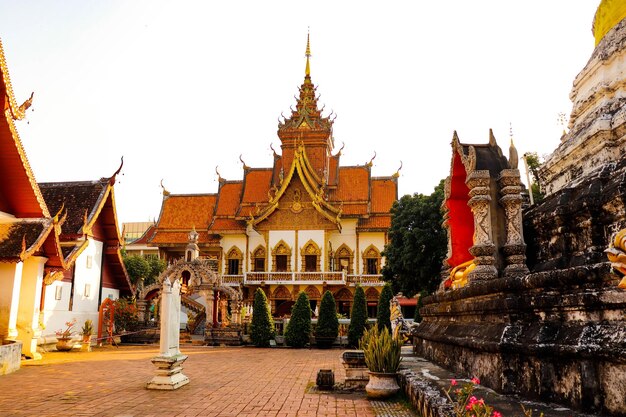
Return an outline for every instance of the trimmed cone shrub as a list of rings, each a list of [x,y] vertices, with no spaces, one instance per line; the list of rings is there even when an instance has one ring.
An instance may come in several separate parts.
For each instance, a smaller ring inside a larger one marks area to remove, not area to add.
[[[365,294],[363,288],[359,285],[357,285],[353,300],[353,303],[350,318],[350,322],[348,332],[348,341],[349,345],[356,348],[359,344],[359,342],[365,330],[367,321],[367,307]]]
[[[391,332],[390,312],[390,301],[393,297],[393,293],[391,283],[387,282],[384,286],[379,297],[378,303],[377,320],[378,329],[382,331],[385,326]]]
[[[262,289],[257,288],[255,294],[251,324],[251,332],[250,336],[253,343],[259,347],[270,347],[270,341],[274,336],[274,324],[267,301],[266,295]]]
[[[311,331],[311,317],[312,313],[308,296],[304,292],[300,292],[298,299],[292,309],[292,314],[285,333],[285,340],[288,346],[299,348],[306,346],[309,342]]]
[[[339,322],[337,317],[335,300],[331,292],[327,290],[324,294],[322,299],[319,311],[319,317],[315,333],[315,337],[317,338],[330,340],[329,348],[338,335],[339,331]]]

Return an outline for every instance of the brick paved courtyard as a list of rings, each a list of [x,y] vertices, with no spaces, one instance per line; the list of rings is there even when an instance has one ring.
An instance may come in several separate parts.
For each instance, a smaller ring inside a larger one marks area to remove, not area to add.
[[[154,374],[154,368],[149,359],[157,354],[157,347],[127,346],[119,348],[108,347],[89,352],[47,353],[42,361],[23,366],[18,372],[0,377],[0,417],[15,416],[115,416],[119,417],[160,416],[375,416],[372,406],[363,394],[307,393],[307,386],[314,384],[317,370],[323,368],[334,370],[337,383],[343,381],[345,375],[339,360],[341,350],[303,350],[281,349],[183,347],[182,351],[189,356],[184,365],[184,372],[191,380],[190,384],[176,391],[168,392],[145,390],[144,385]]]

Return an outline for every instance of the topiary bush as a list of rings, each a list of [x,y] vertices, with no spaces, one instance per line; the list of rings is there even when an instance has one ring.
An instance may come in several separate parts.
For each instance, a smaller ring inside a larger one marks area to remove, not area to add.
[[[257,288],[254,299],[253,311],[250,329],[250,336],[253,344],[259,347],[270,347],[270,341],[274,336],[274,325],[267,301],[266,295],[262,289]]]
[[[311,331],[311,317],[312,313],[308,296],[303,292],[300,293],[296,302],[292,309],[292,314],[285,333],[285,340],[288,346],[299,348],[306,346],[309,342]]]
[[[315,332],[316,342],[319,347],[330,347],[339,334],[339,322],[337,316],[335,300],[331,292],[327,290],[322,297],[319,313],[319,318]]]
[[[349,345],[356,348],[359,344],[359,342],[366,328],[367,320],[367,307],[365,293],[363,289],[360,285],[357,285],[353,300],[353,303],[350,318],[350,322],[348,330],[348,341]]]
[[[391,332],[390,312],[390,301],[393,297],[393,292],[392,288],[391,283],[387,282],[384,286],[379,297],[378,303],[377,320],[377,324],[378,328],[382,331],[385,326]]]

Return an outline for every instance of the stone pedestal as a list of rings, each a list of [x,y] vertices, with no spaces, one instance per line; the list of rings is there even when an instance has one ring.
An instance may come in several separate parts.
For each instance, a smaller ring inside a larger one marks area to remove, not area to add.
[[[178,280],[174,280],[173,285],[168,278],[164,278],[161,296],[161,318],[160,341],[160,355],[152,359],[152,362],[157,368],[156,374],[151,381],[146,384],[146,389],[169,390],[174,390],[189,383],[189,378],[182,373],[182,363],[187,359],[186,355],[181,354],[179,347],[180,323],[180,284]]]
[[[182,364],[187,359],[186,355],[179,354],[171,357],[156,357],[151,360],[153,364],[157,367],[156,375],[146,384],[146,388],[158,390],[175,390],[189,383],[189,378],[182,373]]]
[[[362,350],[348,350],[343,352],[341,358],[341,362],[345,369],[346,377],[344,384],[344,389],[365,390],[365,387],[369,381],[369,371],[365,363],[364,354]]]

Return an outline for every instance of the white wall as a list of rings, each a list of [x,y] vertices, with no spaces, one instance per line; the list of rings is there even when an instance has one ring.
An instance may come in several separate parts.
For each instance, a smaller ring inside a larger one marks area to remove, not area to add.
[[[327,242],[325,242],[325,235],[324,230],[302,230],[297,232],[298,234],[298,249],[297,247],[298,260],[297,264],[294,269],[294,271],[302,271],[302,258],[301,251],[304,246],[311,240],[315,242],[321,250],[321,255],[320,264],[322,272],[327,270],[327,262],[325,263],[327,248]]]
[[[228,253],[234,245],[235,247],[236,245],[243,255],[242,264],[242,270],[245,271],[245,262],[246,258],[250,256],[249,253],[246,257],[246,236],[244,235],[225,235],[222,239],[221,244],[224,251],[222,257],[222,261],[221,270],[223,274],[228,274],[228,267],[226,259]],[[254,248],[249,249],[253,250]]]
[[[94,331],[97,331],[98,319],[98,305],[102,264],[103,248],[102,242],[89,238],[88,245],[76,260],[74,267],[74,294],[71,312],[69,306],[72,285],[68,282],[56,282],[46,288],[46,293],[43,320],[45,327],[40,343],[49,343],[53,341],[55,336],[55,331],[65,328],[65,323],[76,319],[74,331],[77,336],[85,320],[92,319],[94,326]],[[102,293],[103,299],[112,293],[115,299],[119,297],[119,290],[103,288]],[[55,296],[57,287],[61,287],[61,299],[56,301]]]

